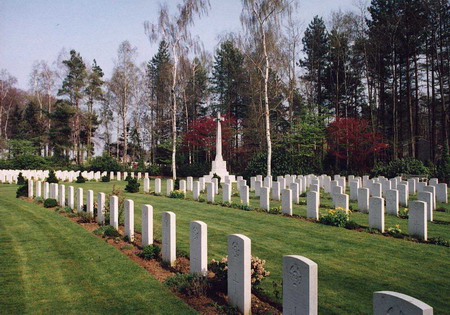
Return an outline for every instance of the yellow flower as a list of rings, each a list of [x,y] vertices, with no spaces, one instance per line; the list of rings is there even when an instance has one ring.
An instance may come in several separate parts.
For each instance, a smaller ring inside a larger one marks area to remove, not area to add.
[[[398,224],[396,224],[395,227],[396,229],[400,229],[400,225]]]

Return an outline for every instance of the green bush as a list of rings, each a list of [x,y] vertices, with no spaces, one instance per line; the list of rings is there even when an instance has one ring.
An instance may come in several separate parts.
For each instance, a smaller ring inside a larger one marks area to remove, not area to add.
[[[25,183],[23,185],[19,186],[16,192],[16,198],[23,197],[28,197],[28,183],[26,180]]]
[[[78,217],[77,221],[81,223],[89,223],[93,222],[94,219],[92,214],[87,212],[81,212],[77,213]]]
[[[79,174],[77,178],[76,179],[76,183],[85,183],[86,181],[86,180],[82,175],[80,171]]]
[[[439,181],[450,184],[450,157],[448,145],[446,144],[444,147],[443,153],[441,158],[437,164],[437,174],[436,174],[439,180]]]
[[[169,287],[173,290],[180,293],[184,294],[188,296],[203,296],[207,294],[209,285],[208,286],[208,281],[207,277],[203,276],[200,274],[184,274],[178,273],[168,278],[164,282],[164,284]]]
[[[215,173],[214,173],[212,178],[215,179],[213,178],[217,178],[218,180],[218,188],[222,188],[221,183],[221,177]]]
[[[58,183],[59,181],[56,177],[55,172],[52,170],[49,171],[49,176],[47,177],[46,182],[51,183]]]
[[[170,193],[169,198],[173,198],[184,199],[185,197],[185,195],[183,191],[179,190],[175,190]]]
[[[23,176],[22,172],[20,172],[17,179],[17,184],[20,185],[24,185],[25,183],[25,178]]]
[[[371,171],[371,175],[374,177],[379,176],[384,176],[390,178],[396,177],[402,174],[421,175],[429,175],[429,169],[419,160],[411,158],[406,158],[404,159],[400,159],[391,161],[385,165],[381,164],[377,164]]]
[[[207,163],[194,163],[190,164],[186,163],[187,164],[181,164],[177,165],[177,176],[182,177],[186,177],[190,176],[197,177],[201,177],[204,175],[209,173],[209,169],[210,165]],[[161,175],[159,172],[158,174],[154,174],[157,175]]]
[[[36,197],[34,198],[35,202],[39,203],[43,203],[44,201],[45,200],[41,197]]]
[[[55,207],[57,206],[57,202],[56,199],[50,198],[46,199],[45,199],[44,203],[44,207],[47,208]]]
[[[335,226],[340,227],[345,227],[347,223],[349,220],[349,216],[348,212],[344,210],[336,209],[335,210],[331,209],[332,210],[329,210],[327,214],[320,216],[319,221],[321,223],[327,225]]]
[[[158,245],[152,244],[144,247],[143,250],[135,254],[139,257],[146,260],[154,259],[158,259],[161,251],[161,249]]]
[[[104,175],[106,176],[102,176],[101,179],[102,182],[110,182],[110,178],[109,175]]]
[[[450,241],[446,240],[440,236],[436,237],[433,237],[429,239],[429,243],[442,246],[449,247],[450,247]]]
[[[398,226],[398,224],[393,227],[388,228],[386,233],[396,238],[399,238],[403,236],[402,231],[399,224]]]
[[[98,156],[93,158],[90,162],[90,165],[89,170],[92,171],[108,171],[106,172],[115,171],[121,171],[122,169],[121,165],[120,164],[117,160],[106,153],[105,152],[102,156]]]
[[[109,225],[104,229],[103,234],[103,236],[108,237],[119,237],[120,235],[120,233],[113,227]]]
[[[125,192],[126,191],[130,193],[134,193],[139,192],[139,189],[140,183],[138,183],[136,178],[130,178],[128,181],[128,183],[125,188]]]
[[[22,154],[24,155],[19,155],[15,157],[10,160],[5,160],[5,168],[20,169],[48,169],[50,165],[49,161],[43,157],[37,155],[29,154]]]
[[[273,214],[280,214],[281,212],[281,206],[277,207],[273,207],[268,210],[268,213]]]

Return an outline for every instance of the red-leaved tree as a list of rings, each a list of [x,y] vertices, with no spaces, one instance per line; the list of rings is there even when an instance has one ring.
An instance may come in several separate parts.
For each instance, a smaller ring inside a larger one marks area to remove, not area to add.
[[[380,133],[371,132],[368,120],[357,118],[347,118],[337,117],[336,120],[329,124],[326,135],[327,137],[328,151],[338,159],[346,160],[347,169],[362,171],[367,171],[372,165],[372,159],[374,154],[388,148],[387,144],[382,142]]]
[[[190,151],[199,157],[204,152],[208,161],[215,158],[217,124],[216,117],[210,116],[204,116],[198,118],[190,124],[188,131],[184,134],[183,141],[183,149],[186,151]],[[224,120],[221,122],[222,136],[222,146],[224,155],[229,151],[230,142],[233,135],[233,131],[232,127],[235,123],[235,119],[229,115],[223,115]]]

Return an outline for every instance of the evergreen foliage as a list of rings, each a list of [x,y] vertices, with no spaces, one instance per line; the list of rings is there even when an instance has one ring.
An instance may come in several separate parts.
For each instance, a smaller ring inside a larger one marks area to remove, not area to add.
[[[87,180],[83,177],[81,172],[79,172],[79,174],[76,179],[76,183],[85,183],[86,181]]]
[[[139,189],[140,183],[138,183],[136,178],[130,178],[128,181],[128,183],[125,188],[125,192],[126,191],[130,193],[134,193],[139,192]]]
[[[48,178],[47,176],[46,182],[51,183],[58,183],[59,181],[56,176],[54,171],[52,170],[50,170],[49,173]]]

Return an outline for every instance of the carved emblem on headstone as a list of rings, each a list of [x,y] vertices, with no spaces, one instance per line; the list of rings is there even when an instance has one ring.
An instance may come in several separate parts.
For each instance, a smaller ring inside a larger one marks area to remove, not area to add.
[[[237,242],[233,242],[232,244],[232,248],[234,253],[234,255],[232,256],[237,257],[240,255],[240,250]]]
[[[194,226],[192,230],[193,234],[193,237],[196,241],[199,237],[199,230],[197,226]]]
[[[292,281],[293,286],[297,286],[301,283],[302,277],[300,270],[300,267],[296,264],[294,264],[290,267],[289,272],[290,276]]]

